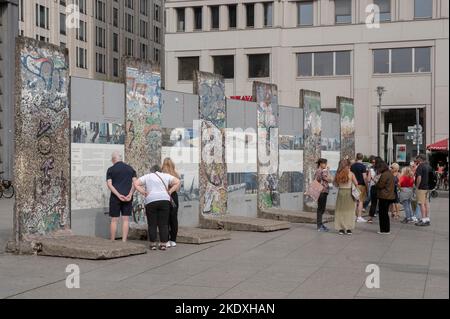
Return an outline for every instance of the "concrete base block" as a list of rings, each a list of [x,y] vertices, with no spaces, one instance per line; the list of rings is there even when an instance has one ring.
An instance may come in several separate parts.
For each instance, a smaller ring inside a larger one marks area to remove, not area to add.
[[[316,224],[317,220],[317,216],[316,212],[297,212],[284,210],[274,209],[268,209],[260,212],[260,216],[263,218],[282,221],[287,221],[293,223],[299,223]],[[323,214],[323,223],[326,223],[334,221],[334,217],[326,214]]]
[[[220,229],[234,231],[245,231],[264,232],[268,232],[281,230],[288,229],[291,227],[289,222],[283,221],[278,221],[266,219],[235,216],[227,215],[228,216],[214,217],[205,217],[201,219],[200,224],[202,228],[211,229]]]
[[[103,238],[80,236],[60,236],[62,237],[45,238],[41,238],[31,242],[21,242],[17,244],[13,242],[9,242],[7,246],[7,251],[20,254],[35,254],[43,256],[47,256],[82,259],[99,260],[118,258],[147,253],[147,248],[143,245],[128,242],[124,243],[120,241],[111,241]]]
[[[207,243],[214,242],[231,239],[231,233],[227,231],[223,230],[204,229],[198,228],[184,227],[180,227],[178,231],[177,243],[188,244],[203,244]],[[147,225],[141,224],[131,224],[129,232],[129,240],[147,240],[148,232]]]

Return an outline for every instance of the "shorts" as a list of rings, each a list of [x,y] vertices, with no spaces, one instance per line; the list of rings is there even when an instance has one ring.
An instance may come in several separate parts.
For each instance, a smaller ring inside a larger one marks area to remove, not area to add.
[[[367,197],[367,187],[364,185],[358,185],[358,187],[357,187],[360,192],[360,196],[359,201],[364,202],[365,202],[365,201]]]
[[[124,217],[131,216],[132,214],[132,209],[133,205],[132,201],[128,202],[124,202],[120,201],[117,197],[111,195],[110,202],[109,216],[113,218],[117,218],[121,216],[126,216]]]
[[[425,204],[427,202],[429,194],[429,191],[427,190],[423,190],[417,189],[416,192],[416,199],[418,204]]]

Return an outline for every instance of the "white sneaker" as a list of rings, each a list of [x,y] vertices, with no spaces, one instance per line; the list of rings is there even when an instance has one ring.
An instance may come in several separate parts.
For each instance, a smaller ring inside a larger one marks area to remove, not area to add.
[[[169,240],[166,244],[167,249],[168,248],[172,247],[171,243]]]
[[[356,220],[357,223],[365,223],[368,221],[362,217],[358,217]]]
[[[169,242],[171,246],[172,247],[176,247],[177,246],[176,242],[172,241],[169,241]]]

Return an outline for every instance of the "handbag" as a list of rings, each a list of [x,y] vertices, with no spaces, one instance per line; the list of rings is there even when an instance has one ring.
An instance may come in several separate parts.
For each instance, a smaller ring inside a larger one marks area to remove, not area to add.
[[[400,192],[399,193],[399,202],[401,203],[410,200],[412,200],[414,192],[413,193],[413,188],[401,188]]]
[[[352,183],[351,192],[352,197],[354,201],[359,201],[361,193],[359,189]]]
[[[319,198],[324,188],[324,187],[321,183],[316,180],[315,180],[310,183],[310,184],[307,191],[304,194],[310,197],[315,201],[318,201]]]
[[[177,205],[173,199],[170,193],[169,192],[168,186],[166,186],[166,185],[162,178],[156,173],[153,173],[159,178],[163,184],[165,188],[168,195],[169,195],[170,201],[169,199],[172,208],[177,208]]]

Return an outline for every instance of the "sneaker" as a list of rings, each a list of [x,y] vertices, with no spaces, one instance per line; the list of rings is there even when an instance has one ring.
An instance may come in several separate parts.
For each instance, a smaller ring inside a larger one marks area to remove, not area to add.
[[[373,219],[371,218],[370,217],[367,221],[367,223],[372,224],[373,224]]]
[[[171,242],[172,241],[168,241],[166,245],[167,249],[168,248],[172,247]]]
[[[351,236],[352,235],[352,231],[351,230],[347,230],[346,233],[346,234]]]
[[[345,235],[345,231],[343,230],[339,230],[339,235]]]
[[[319,233],[320,232],[328,232],[329,230],[326,226],[322,225],[317,229]]]
[[[417,217],[413,216],[415,217],[412,217],[412,222],[418,222],[419,221]]]
[[[157,249],[157,246],[155,245],[150,245],[150,249],[154,251],[158,250]]]
[[[368,221],[362,217],[358,217],[356,220],[357,223],[365,223]]]
[[[430,221],[422,222],[424,221],[420,221],[414,224],[417,226],[423,226],[421,227],[425,226],[429,226],[431,225]]]
[[[172,241],[169,241],[170,248],[171,247],[176,247],[177,246],[176,242]]]
[[[401,222],[402,224],[406,224],[410,222],[411,221],[407,218],[404,218]]]
[[[388,235],[392,233],[388,232],[384,232],[378,231],[377,234],[384,235]]]

